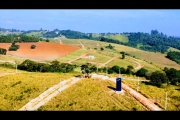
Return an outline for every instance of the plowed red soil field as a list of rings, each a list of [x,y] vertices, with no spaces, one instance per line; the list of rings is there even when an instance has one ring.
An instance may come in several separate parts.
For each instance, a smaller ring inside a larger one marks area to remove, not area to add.
[[[0,48],[4,48],[7,49],[7,50],[6,54],[9,55],[15,56],[27,59],[42,61],[50,60],[54,60],[61,57],[71,53],[81,48],[79,48],[79,47],[67,45],[55,43],[45,42],[33,42],[29,43],[15,43],[21,47],[16,51],[8,51],[9,47],[11,46],[11,43],[0,43]],[[36,46],[35,49],[31,49],[31,45],[35,45]]]

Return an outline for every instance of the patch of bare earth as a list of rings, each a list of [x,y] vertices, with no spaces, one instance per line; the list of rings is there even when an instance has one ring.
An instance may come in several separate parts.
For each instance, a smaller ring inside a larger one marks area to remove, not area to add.
[[[54,60],[64,56],[73,52],[81,48],[79,48],[79,47],[55,43],[43,42],[33,42],[29,43],[15,43],[21,47],[16,51],[7,51],[7,53],[5,54],[15,56],[28,59],[42,61],[50,60]],[[10,48],[11,43],[0,43],[0,47],[8,50],[9,46]],[[31,49],[31,45],[35,45],[36,46],[35,49]]]

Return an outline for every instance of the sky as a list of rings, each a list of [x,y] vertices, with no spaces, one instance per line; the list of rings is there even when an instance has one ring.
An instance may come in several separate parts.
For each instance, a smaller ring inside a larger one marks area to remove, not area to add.
[[[41,28],[44,30],[52,30],[56,29],[63,30],[70,30],[77,31],[85,33],[115,33],[132,32],[136,32],[151,33],[151,30],[156,30],[168,36],[180,36],[180,9],[0,9],[0,28],[12,29],[25,30],[40,30]]]

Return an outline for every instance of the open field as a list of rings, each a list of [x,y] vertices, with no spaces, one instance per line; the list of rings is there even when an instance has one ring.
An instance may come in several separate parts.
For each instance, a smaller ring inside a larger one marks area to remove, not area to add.
[[[82,55],[90,50],[95,50],[95,51],[83,57],[72,62],[72,64],[76,64],[80,65],[89,62],[99,66],[114,57],[120,56],[106,65],[109,66],[117,65],[125,68],[129,65],[132,65],[134,68],[138,66],[133,60],[133,59],[149,70],[153,71],[160,70],[165,67],[180,69],[180,65],[166,58],[164,54],[143,51],[133,48],[121,45],[96,41],[80,39],[76,40],[62,39],[62,44],[60,44],[58,40],[57,43],[48,43],[40,42],[36,45],[38,50],[39,44],[45,44],[41,48],[42,53],[36,54],[32,51],[33,56],[38,56],[44,52],[44,55],[48,50],[48,57],[53,58],[53,56],[51,48],[61,48],[66,45],[70,46],[65,50],[67,54],[62,51],[57,51],[58,54],[62,52],[61,56],[57,56],[56,58],[60,63],[67,62],[78,57]],[[91,79],[84,79],[80,81],[64,91],[49,102],[40,108],[38,110],[111,110],[115,111],[128,110],[130,111],[135,110],[147,110],[129,94],[125,92],[124,94],[116,94],[114,91],[115,87],[115,83],[110,81],[103,81],[100,79]],[[18,70],[18,73],[0,77],[0,97],[1,101],[0,106],[0,110],[17,110],[46,90],[54,85],[59,83],[60,80],[65,80],[76,75],[82,74],[79,68],[74,71],[78,71],[80,73],[39,73],[22,71]],[[172,111],[170,110],[180,111],[180,102],[179,86],[170,86],[167,88],[158,88],[154,86],[149,85],[146,83],[140,82],[138,91],[148,98],[150,99],[163,108],[165,108],[165,94],[167,90],[168,98],[167,110]],[[28,56],[14,56],[14,54],[9,55],[0,55],[0,60],[7,60],[18,61],[19,64]],[[137,81],[123,80],[123,82],[131,87],[136,90],[137,88]],[[14,73],[15,69],[0,67],[0,74],[9,73]],[[28,46],[19,46],[24,50],[20,52],[30,53],[30,45]],[[121,59],[121,50],[135,57],[126,56],[125,59]],[[104,47],[110,44],[115,47],[115,51]],[[68,49],[74,47],[77,48],[67,53]],[[78,40],[85,46],[85,49],[79,49],[82,47]],[[96,58],[88,58],[88,55],[92,55]],[[114,76],[112,75],[118,76],[118,74],[110,74],[107,76]],[[137,79],[137,76],[123,76],[126,77],[133,77]],[[44,60],[47,55],[41,56]],[[8,54],[15,52],[13,51],[8,51]],[[99,50],[102,46],[105,50]],[[52,45],[58,45],[59,47],[50,46]],[[53,60],[51,59],[45,59],[48,61]]]
[[[114,35],[106,35],[104,36],[105,38],[117,40],[121,42],[127,43],[128,42],[128,38],[126,36],[118,34]]]
[[[96,79],[90,78],[92,79],[83,79],[67,89],[62,91],[61,94],[59,94],[53,98],[46,104],[40,107],[38,110],[43,110],[41,111],[48,110],[52,111],[50,110],[71,111],[83,111],[89,111],[93,110],[100,111],[131,111],[136,110],[140,111],[143,110],[147,110],[144,106],[135,100],[131,95],[126,92],[125,92],[121,94],[117,94],[113,89],[115,88],[115,84],[111,81],[105,80],[107,81],[103,81],[100,79]]]
[[[0,63],[4,63],[2,62],[1,61],[1,60],[6,61],[13,61],[19,64],[23,62],[25,59],[26,58],[23,58],[11,55],[4,55],[0,54],[0,59]]]
[[[51,87],[60,82],[60,80],[62,81],[72,77],[78,74],[78,73],[65,74],[55,73],[39,73],[28,72],[24,73],[21,73],[13,74],[1,77],[0,78],[0,100],[1,98],[0,106],[0,110],[17,110],[19,109],[32,99],[33,99],[46,90]]]
[[[96,56],[96,59],[93,60],[89,60],[92,62],[101,63],[102,60],[106,61],[110,56],[113,57],[117,55],[121,56],[120,52],[124,51],[124,52],[129,54],[135,58],[138,61],[145,67],[149,70],[153,71],[157,70],[161,70],[165,68],[163,67],[174,68],[180,70],[180,65],[179,65],[173,61],[170,60],[165,57],[167,55],[165,54],[157,53],[145,51],[130,47],[117,44],[109,43],[98,41],[81,39],[77,39],[80,40],[83,45],[85,46],[86,50],[97,48],[94,50],[98,51],[92,54],[92,55]],[[62,39],[62,40],[64,44],[75,45],[80,47],[81,46],[76,39]],[[80,60],[75,62],[79,65],[82,61],[84,63],[88,61],[88,59],[78,59]],[[109,44],[113,45],[115,50],[111,50],[106,48],[105,47],[109,45]],[[126,66],[123,62],[122,64],[118,64],[121,66]],[[105,56],[108,58],[106,59],[105,59],[101,56]],[[104,48],[104,51],[100,50],[100,48]],[[62,57],[61,59],[66,59],[66,57]],[[129,65],[133,65],[135,63],[133,63]],[[112,62],[111,62],[110,65],[114,63]],[[99,58],[100,60],[100,61],[98,60]],[[99,55],[94,55],[97,54]],[[77,44],[74,44],[75,43]],[[96,60],[98,61],[95,61]]]
[[[167,50],[170,51],[175,51],[180,52],[180,50],[179,50],[175,48],[171,47]]]
[[[133,48],[126,46],[121,45],[113,44],[114,45],[116,50],[119,51],[123,51],[130,54],[130,55],[135,56],[135,57],[145,61],[149,63],[151,62],[155,65],[160,67],[162,69],[165,67],[171,68],[172,67],[176,69],[180,69],[180,65],[176,63],[175,62],[170,60],[165,57],[167,55],[165,54],[157,53],[145,51]]]
[[[21,47],[16,51],[7,51],[7,53],[5,54],[15,56],[27,59],[36,60],[42,61],[53,60],[57,59],[61,57],[77,50],[81,48],[75,46],[65,45],[55,43],[43,42],[34,42],[36,43],[30,42],[32,43],[15,43]],[[11,43],[6,43],[9,45],[5,45],[5,43],[0,43],[0,47],[3,48],[9,48],[10,44]],[[36,46],[35,49],[31,49],[31,45],[35,45]]]
[[[179,89],[180,91],[180,86],[178,86],[168,85],[170,86],[164,85],[164,88],[159,88],[155,86],[149,85],[147,84],[149,83],[145,83],[141,82],[139,84],[138,91],[142,94],[146,96],[148,98],[153,101],[158,105],[162,107],[164,109],[166,108],[167,111],[179,111],[180,109],[180,96]],[[137,90],[138,83],[137,81],[127,80],[123,80],[123,84],[124,83],[128,85],[132,88],[136,90]],[[166,91],[167,93],[167,97],[166,96]],[[166,97],[167,99],[167,103],[166,101]],[[137,80],[137,77],[136,78]]]

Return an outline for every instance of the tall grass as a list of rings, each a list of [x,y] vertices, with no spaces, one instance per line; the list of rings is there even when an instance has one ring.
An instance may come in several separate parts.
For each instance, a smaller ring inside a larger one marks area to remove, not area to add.
[[[21,108],[32,99],[36,98],[38,96],[46,90],[51,87],[57,84],[61,81],[68,79],[71,77],[73,77],[78,74],[76,73],[69,74],[51,73],[38,73],[29,72],[25,73],[21,73],[0,77],[0,101],[1,99],[0,106],[0,110],[18,110]]]
[[[119,111],[123,111],[144,110],[148,110],[138,102],[129,94],[125,92],[126,93],[119,94],[114,91],[115,85],[116,84],[112,82],[107,80],[104,81],[99,79],[95,79],[89,78],[91,79],[83,79],[77,83],[72,86],[71,86],[63,91],[55,97],[53,98],[47,103],[42,106],[37,110],[41,111],[50,110],[70,111]]]
[[[163,84],[163,88],[159,88],[155,86],[153,86],[147,83],[142,82],[141,81],[138,88],[138,82],[137,81],[123,80],[123,83],[127,84],[134,89],[137,90],[137,87],[138,89],[138,91],[145,96],[150,99],[155,101],[155,105],[156,104],[161,107],[161,108],[165,110],[166,109],[168,111],[179,111],[180,109],[180,92],[179,94],[180,87],[178,86],[168,85],[170,86],[164,85]],[[143,77],[142,79],[144,79]],[[166,95],[167,92],[167,96]],[[167,97],[167,101],[166,100]]]

